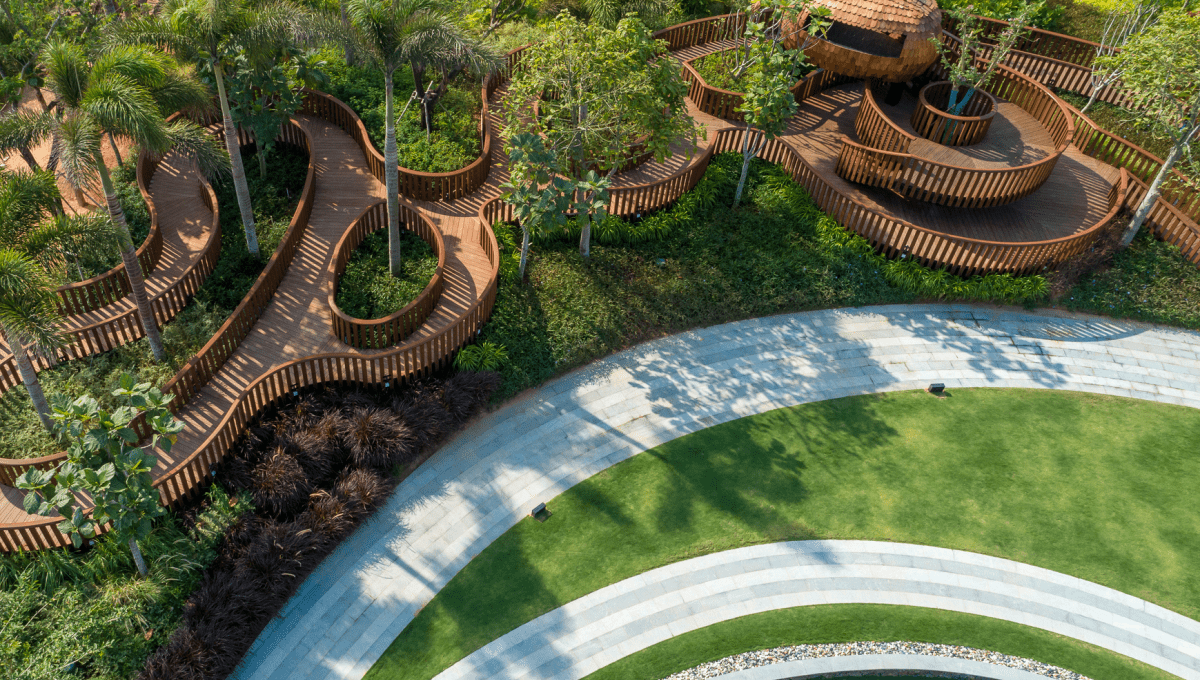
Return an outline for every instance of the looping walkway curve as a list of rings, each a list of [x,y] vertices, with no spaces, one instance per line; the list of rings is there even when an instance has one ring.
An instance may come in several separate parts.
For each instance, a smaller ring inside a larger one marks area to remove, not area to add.
[[[608,467],[673,438],[745,416],[802,403],[861,394],[921,388],[936,380],[954,387],[1014,387],[1077,390],[1200,407],[1200,334],[1092,318],[994,312],[961,305],[920,305],[808,312],[733,323],[656,340],[600,361],[550,383],[473,424],[402,483],[386,506],[337,550],[309,578],[252,647],[235,677],[245,680],[359,679],[415,615],[461,568],[533,508]]]
[[[925,607],[991,617],[1043,629],[1123,654],[1188,680],[1200,680],[1200,623],[1123,593],[1056,572],[981,554],[911,544],[865,541],[800,541],[754,546],[721,552],[668,565],[602,588],[527,623],[479,649],[437,676],[437,680],[576,680],[629,655],[676,636],[733,618],[793,607],[830,604],[880,604]]]

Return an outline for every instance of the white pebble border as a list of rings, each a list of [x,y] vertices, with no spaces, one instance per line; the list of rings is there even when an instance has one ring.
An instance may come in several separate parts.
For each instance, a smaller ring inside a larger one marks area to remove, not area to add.
[[[1059,680],[1090,680],[1086,676],[1055,666],[1028,659],[970,647],[912,642],[854,642],[850,643],[785,646],[748,652],[719,659],[670,675],[663,680],[706,680],[753,668],[818,658],[841,656],[880,655],[880,654],[930,656],[963,659],[1012,668]],[[936,674],[925,671],[912,672],[900,671],[872,671],[866,675],[915,675],[933,678]]]

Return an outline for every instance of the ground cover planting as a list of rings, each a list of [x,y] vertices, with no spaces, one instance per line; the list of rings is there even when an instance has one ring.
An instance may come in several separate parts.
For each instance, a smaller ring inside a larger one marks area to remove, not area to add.
[[[406,230],[401,230],[402,276],[392,277],[388,267],[388,241],[386,229],[381,229],[366,237],[352,255],[345,271],[339,280],[336,302],[340,309],[351,317],[362,319],[377,319],[400,310],[417,297],[433,277],[437,267],[437,257],[427,243],[414,233]]]
[[[966,280],[904,260],[888,260],[875,254],[865,240],[850,234],[816,208],[807,193],[779,167],[755,160],[748,181],[747,198],[739,210],[729,210],[741,166],[740,154],[717,155],[699,184],[672,207],[638,221],[609,220],[596,226],[591,258],[586,262],[577,257],[577,229],[535,241],[526,283],[517,279],[519,229],[497,226],[504,256],[497,306],[480,339],[506,347],[510,360],[502,369],[505,380],[500,396],[510,395],[594,359],[653,338],[692,328],[759,316],[810,309],[906,302],[918,299],[962,299],[1028,304],[1044,299],[1045,281],[1040,277],[991,276]]]
[[[63,363],[38,374],[46,393],[91,394],[108,404],[112,385],[122,373],[134,373],[140,380],[163,384],[205,345],[241,301],[282,239],[299,199],[307,171],[308,155],[302,148],[278,143],[269,161],[272,170],[265,179],[252,172],[247,175],[255,211],[261,258],[253,258],[247,251],[232,181],[222,178],[213,183],[219,201],[221,221],[221,253],[214,270],[185,309],[161,329],[168,362],[155,363],[145,338],[102,354]],[[19,386],[0,396],[0,426],[6,433],[0,440],[0,458],[31,458],[58,452],[58,443],[42,429],[24,388]],[[242,152],[247,167],[258,167],[254,151]],[[148,214],[141,238],[148,232]],[[134,183],[132,192],[141,200]]]
[[[1097,582],[1194,617],[1200,606],[1200,582],[1184,567],[1197,557],[1186,527],[1198,521],[1182,480],[1200,478],[1200,466],[1186,456],[1188,438],[1200,433],[1200,415],[1184,407],[1076,393],[1027,390],[958,389],[943,401],[919,391],[874,395],[814,403],[748,417],[676,439],[620,463],[547,502],[554,514],[548,522],[521,521],[472,560],[426,605],[371,670],[370,678],[429,678],[477,648],[529,620],[599,588],[668,563],[747,545],[814,538],[881,540],[932,545],[1004,557]]]
[[[656,680],[709,661],[744,652],[787,645],[848,642],[860,640],[930,642],[968,646],[1028,658],[1063,667],[1095,680],[1168,680],[1174,676],[1110,651],[1034,628],[989,618],[939,610],[883,605],[829,605],[779,610],[733,619],[672,638],[620,660],[587,676],[587,680]],[[854,676],[863,680],[881,676]]]
[[[481,151],[478,119],[481,111],[480,84],[468,76],[460,76],[454,80],[445,94],[438,99],[433,109],[434,131],[428,134],[422,129],[419,108],[415,103],[404,113],[404,105],[415,86],[411,69],[406,66],[395,72],[396,130],[399,165],[410,170],[436,173],[453,171],[467,166],[477,158]],[[384,84],[383,73],[375,69],[346,65],[340,54],[327,49],[323,54],[327,62],[326,71],[330,79],[324,90],[349,105],[362,119],[376,148],[383,150],[385,117]]]

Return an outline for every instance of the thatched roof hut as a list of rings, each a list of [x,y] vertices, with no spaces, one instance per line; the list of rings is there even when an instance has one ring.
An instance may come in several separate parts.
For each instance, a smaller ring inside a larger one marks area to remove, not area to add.
[[[929,40],[940,36],[942,15],[935,0],[818,0],[820,5],[829,8],[831,24],[825,36],[810,46],[806,53],[817,66],[837,73],[860,78],[874,78],[892,82],[906,82],[925,71],[937,58],[936,48]],[[808,35],[800,30],[789,42],[791,48],[803,42]]]

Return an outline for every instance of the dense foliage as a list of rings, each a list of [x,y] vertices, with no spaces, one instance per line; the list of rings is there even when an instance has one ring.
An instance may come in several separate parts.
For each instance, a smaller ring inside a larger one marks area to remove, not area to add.
[[[736,74],[731,66],[735,60],[733,54],[727,50],[707,55],[693,62],[692,65],[705,81],[711,86],[735,92],[743,92],[745,87],[744,74]],[[815,68],[809,63],[805,62],[798,66],[798,78],[802,78]]]
[[[360,319],[374,319],[386,316],[401,309],[416,298],[431,280],[437,268],[437,257],[427,243],[413,232],[406,230],[401,231],[400,245],[403,259],[401,277],[391,277],[388,266],[387,230],[381,229],[369,235],[355,251],[338,283],[336,302],[343,312],[352,317]]]
[[[84,677],[106,680],[125,680],[134,677],[152,651],[168,640],[181,618],[181,605],[200,582],[204,571],[216,557],[226,529],[249,508],[245,497],[231,497],[218,486],[209,490],[205,502],[194,511],[162,521],[141,544],[151,570],[148,578],[139,577],[127,545],[102,537],[90,552],[47,551],[0,556],[0,664],[6,680],[67,680]]]
[[[648,339],[696,327],[779,313],[830,307],[906,302],[916,299],[958,299],[1027,303],[1044,297],[1045,281],[1040,277],[991,276],[966,280],[902,259],[888,260],[876,254],[865,240],[846,231],[816,208],[807,194],[782,168],[759,161],[752,163],[743,209],[729,211],[741,164],[738,153],[717,155],[699,184],[669,209],[630,222],[611,218],[595,226],[597,243],[589,263],[580,260],[569,244],[579,233],[571,229],[541,239],[535,248],[527,284],[517,279],[519,229],[497,224],[502,253],[501,288],[493,315],[480,337],[507,349],[502,395],[510,395],[591,360]]]
[[[162,384],[176,373],[189,358],[203,347],[245,296],[283,236],[299,198],[307,171],[308,156],[302,149],[281,143],[270,156],[272,171],[265,180],[252,173],[248,178],[254,202],[263,259],[249,256],[241,227],[232,182],[225,180],[214,183],[220,208],[222,247],[216,267],[185,309],[161,329],[169,360],[161,364],[153,362],[148,346],[144,339],[102,354],[64,363],[38,374],[47,393],[94,394],[105,408],[112,407],[110,388],[123,373],[133,373],[141,380]],[[24,389],[16,388],[0,396],[0,426],[6,433],[0,440],[0,457],[26,458],[57,452],[61,447],[41,430]],[[256,163],[252,152],[242,154],[247,163]]]
[[[435,104],[433,113],[434,131],[427,139],[417,106],[413,105],[402,118],[404,103],[414,88],[411,69],[404,67],[395,72],[398,160],[401,167],[423,172],[450,172],[469,165],[480,155],[479,117],[481,110],[480,85],[468,77],[461,75]],[[325,91],[347,104],[361,117],[376,148],[383,151],[385,111],[383,75],[375,69],[347,65],[336,52],[327,49],[321,55],[329,64],[324,68],[330,80]]]
[[[387,499],[396,482],[391,474],[418,460],[487,402],[500,380],[495,373],[464,371],[451,376],[412,383],[397,391],[373,393],[323,390],[300,397],[251,427],[217,471],[217,481],[250,496],[256,512],[244,514],[231,529],[220,554],[183,608],[183,624],[147,662],[139,680],[215,680],[227,677],[263,627],[321,560]]]

